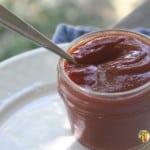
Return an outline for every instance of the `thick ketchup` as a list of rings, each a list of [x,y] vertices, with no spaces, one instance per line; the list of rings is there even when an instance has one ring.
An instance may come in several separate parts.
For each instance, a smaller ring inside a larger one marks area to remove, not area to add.
[[[150,148],[149,143],[143,143],[138,139],[138,135],[141,130],[146,130],[150,132],[150,39],[140,34],[129,31],[119,30],[108,30],[91,33],[84,36],[75,41],[71,46],[68,51],[79,63],[78,65],[72,64],[65,60],[61,59],[58,65],[58,90],[65,104],[67,110],[72,131],[74,135],[80,142],[91,150],[136,150],[140,149],[149,150]]]
[[[138,87],[150,81],[150,45],[140,39],[131,36],[123,35],[119,35],[121,34],[115,35],[111,34],[106,37],[100,36],[93,37],[76,45],[70,49],[70,53],[79,63],[79,65],[74,65],[68,62],[65,63],[65,70],[71,80],[77,84],[82,87],[93,91],[102,92],[120,92],[130,90]]]

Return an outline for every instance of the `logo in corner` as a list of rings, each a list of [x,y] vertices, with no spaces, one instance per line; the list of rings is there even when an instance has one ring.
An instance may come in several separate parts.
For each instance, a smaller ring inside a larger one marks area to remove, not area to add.
[[[140,130],[138,136],[139,140],[143,143],[145,143],[149,141],[150,139],[150,134],[148,130]]]

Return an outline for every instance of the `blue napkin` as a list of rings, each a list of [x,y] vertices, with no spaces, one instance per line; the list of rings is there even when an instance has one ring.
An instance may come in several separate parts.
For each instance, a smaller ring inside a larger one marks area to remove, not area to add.
[[[72,41],[76,38],[86,33],[94,31],[100,30],[100,29],[96,27],[86,26],[74,26],[66,24],[59,24],[56,28],[56,30],[53,36],[52,41],[58,44],[71,42]],[[146,28],[137,28],[133,29],[134,31],[142,33],[146,35],[150,36],[150,29]]]

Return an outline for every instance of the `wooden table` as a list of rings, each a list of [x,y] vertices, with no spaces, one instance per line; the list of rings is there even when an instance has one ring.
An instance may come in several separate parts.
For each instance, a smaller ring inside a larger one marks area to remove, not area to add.
[[[134,28],[139,27],[150,28],[150,0],[146,0],[144,1],[143,2],[143,3],[127,16],[124,18],[113,27],[114,28]]]

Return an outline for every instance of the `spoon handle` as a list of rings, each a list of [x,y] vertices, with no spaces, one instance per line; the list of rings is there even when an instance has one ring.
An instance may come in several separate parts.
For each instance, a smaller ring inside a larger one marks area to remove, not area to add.
[[[0,4],[0,24],[3,25],[3,26],[13,30],[22,35],[28,39],[29,39],[48,49],[68,60],[72,62],[72,63],[76,63],[76,62],[70,55],[63,51],[63,50],[53,43],[44,35],[38,31],[32,26],[21,19],[4,7]]]

